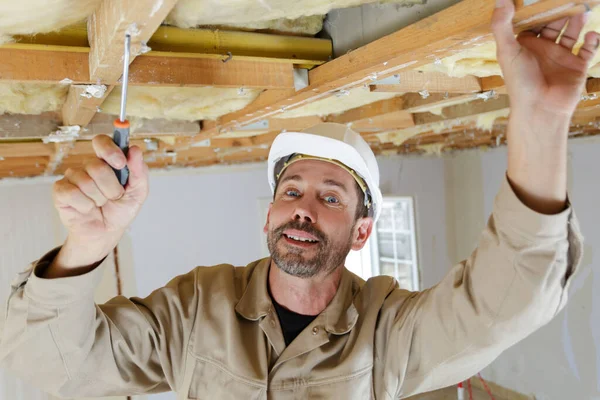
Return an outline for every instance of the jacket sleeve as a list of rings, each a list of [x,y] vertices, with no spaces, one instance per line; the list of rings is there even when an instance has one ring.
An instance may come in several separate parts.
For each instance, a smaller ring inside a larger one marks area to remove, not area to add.
[[[569,204],[567,209],[556,215],[542,215],[528,208],[518,199],[506,176],[495,199],[493,211],[481,236],[477,248],[468,259],[453,267],[447,276],[436,286],[428,290],[410,295],[397,295],[396,308],[390,336],[391,355],[406,351],[406,347],[393,349],[395,345],[406,346],[392,341],[401,336],[398,331],[407,327],[412,327],[408,359],[398,380],[396,399],[452,385],[471,377],[494,360],[500,353],[547,323],[565,306],[570,279],[580,263],[582,256],[582,238],[576,218]],[[392,305],[394,296],[393,291],[389,299]]]
[[[93,397],[163,392],[177,389],[196,312],[197,302],[196,269],[177,277],[145,298],[116,296],[104,304],[94,304],[94,291],[101,279],[102,265],[83,275],[45,280],[39,276],[59,252],[56,248],[17,276],[11,286],[11,293],[5,305],[6,313],[3,330],[0,334],[0,365],[30,384],[58,397]]]

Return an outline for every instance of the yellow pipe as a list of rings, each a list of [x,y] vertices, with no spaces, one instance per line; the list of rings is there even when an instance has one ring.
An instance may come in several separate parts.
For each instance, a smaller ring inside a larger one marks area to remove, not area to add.
[[[231,53],[233,58],[258,61],[279,62],[291,63],[304,66],[313,66],[322,64],[331,58],[333,49],[331,41],[325,39],[236,31],[228,31],[201,29],[184,29],[167,26],[160,26],[147,44],[153,51],[145,54],[160,56],[211,58],[222,58]],[[38,50],[71,51],[90,52],[87,37],[87,29],[85,24],[77,24],[63,29],[59,31],[29,36],[15,36],[15,43],[4,45],[7,47]]]

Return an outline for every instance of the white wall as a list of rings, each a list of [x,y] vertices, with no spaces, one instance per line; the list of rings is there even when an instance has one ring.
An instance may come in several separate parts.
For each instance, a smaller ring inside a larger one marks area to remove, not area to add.
[[[483,374],[491,381],[526,394],[534,394],[538,400],[579,399],[600,399],[600,260],[595,253],[600,246],[600,214],[597,209],[600,202],[600,183],[598,179],[600,144],[597,140],[580,140],[570,140],[569,177],[569,195],[586,240],[584,261],[570,288],[568,305],[552,322],[502,354]],[[449,179],[448,197],[454,197],[455,217],[454,228],[459,236],[454,253],[457,260],[468,256],[476,243],[479,232],[491,212],[493,201],[506,169],[506,147],[486,152],[463,152],[446,159],[446,172]],[[450,226],[453,213],[448,212]]]

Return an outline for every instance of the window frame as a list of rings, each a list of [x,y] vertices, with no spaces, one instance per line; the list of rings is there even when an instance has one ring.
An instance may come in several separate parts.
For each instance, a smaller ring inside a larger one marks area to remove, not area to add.
[[[403,202],[407,203],[408,209],[408,215],[410,242],[412,259],[410,261],[412,268],[411,272],[412,290],[415,291],[420,290],[420,273],[417,240],[417,233],[416,219],[415,200],[413,196],[384,196],[382,207],[385,207],[385,204]],[[385,233],[377,228],[379,222],[374,224],[373,231],[369,239],[371,259],[372,276],[381,275],[380,264],[381,258],[379,255],[379,233]],[[391,230],[384,232],[391,232],[393,236],[394,249],[396,245],[395,234],[400,231],[393,226]],[[394,271],[398,276],[397,264]],[[392,225],[395,223],[392,217]],[[393,260],[399,260],[396,258]]]

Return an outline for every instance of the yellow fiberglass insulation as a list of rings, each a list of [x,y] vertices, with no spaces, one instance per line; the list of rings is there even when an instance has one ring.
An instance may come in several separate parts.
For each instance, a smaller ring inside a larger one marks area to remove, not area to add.
[[[249,21],[241,24],[230,23],[226,24],[206,25],[199,25],[199,27],[206,28],[215,28],[227,30],[236,30],[281,33],[290,33],[304,35],[313,36],[322,30],[324,17],[323,15],[315,15],[303,17],[296,19],[278,19],[274,20],[253,22]],[[184,28],[188,28],[186,21],[182,21],[177,26]]]
[[[305,0],[301,1],[279,0],[179,0],[175,7],[165,21],[170,24],[182,27],[193,27],[203,25],[254,24],[261,22],[283,19],[294,20],[302,17],[327,14],[331,9],[352,7],[363,4],[377,2],[373,0]],[[423,0],[386,0],[385,3],[389,2],[409,4],[421,4]],[[279,21],[274,24],[281,24]]]
[[[28,0],[24,1],[2,0],[0,3],[0,44],[8,42],[12,40],[11,36],[20,34],[25,35],[30,34],[51,32],[83,20],[93,13],[102,0]]]
[[[50,111],[58,111],[65,102],[69,87],[68,85],[52,84],[26,83],[16,83],[0,82],[0,114],[38,114]]]
[[[451,56],[438,60],[434,63],[423,66],[418,70],[443,72],[453,77],[463,77],[467,75],[473,75],[481,77],[496,75],[501,75],[501,70],[496,57],[496,44],[494,41],[480,42],[475,39],[469,44],[473,47],[463,51],[457,52]],[[587,21],[580,35],[574,50],[576,54],[583,43],[584,36],[587,32],[592,31],[600,32],[600,6],[596,6],[590,13]],[[593,67],[589,68],[588,74],[593,77],[600,77],[600,65],[596,65],[600,62],[600,51],[589,64]],[[493,39],[490,35],[489,39]]]
[[[261,89],[239,89],[199,87],[162,87],[140,86],[129,86],[126,111],[128,116],[147,118],[161,118],[181,120],[192,120],[215,119],[221,115],[241,109],[253,101],[260,94]],[[101,106],[102,112],[110,114],[118,114],[120,109],[121,87],[116,87]]]
[[[275,116],[277,118],[292,118],[317,115],[318,116],[323,116],[331,114],[338,114],[348,110],[378,101],[388,99],[403,94],[399,93],[371,92],[368,86],[360,86],[362,87],[339,91],[330,96],[284,112]]]

